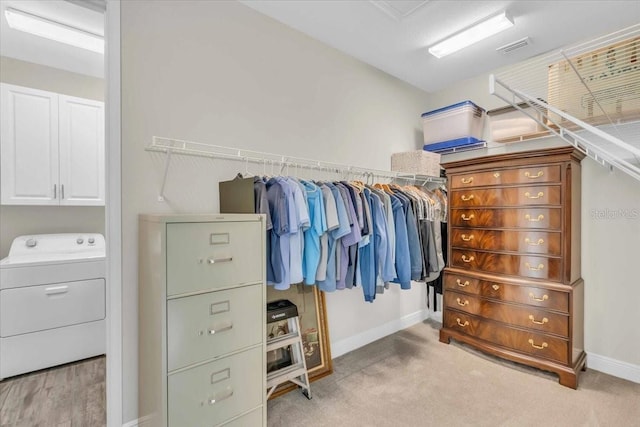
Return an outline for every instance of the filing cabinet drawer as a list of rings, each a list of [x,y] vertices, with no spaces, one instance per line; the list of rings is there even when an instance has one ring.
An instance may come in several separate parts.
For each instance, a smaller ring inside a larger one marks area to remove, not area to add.
[[[235,222],[211,223],[173,223],[167,225],[167,295],[171,296],[186,293],[257,282],[262,280],[264,265],[261,244],[256,244],[255,237],[261,233],[261,222]]]
[[[568,313],[569,311],[569,293],[533,286],[510,284],[503,282],[495,282],[466,276],[445,271],[444,282],[445,289],[454,291],[467,293],[500,300],[528,305]]]
[[[545,229],[561,230],[561,208],[527,208],[481,209],[452,209],[450,215],[451,226],[458,227],[512,228]]]
[[[561,232],[533,231],[514,231],[488,230],[465,228],[453,228],[451,231],[451,243],[452,247],[514,252],[557,256],[561,256]]]
[[[167,364],[170,371],[241,349],[248,346],[262,342],[264,331],[256,326],[263,323],[261,311],[256,309],[262,305],[262,284],[259,284],[187,297],[172,299],[167,302]]]
[[[545,279],[555,281],[561,281],[562,277],[561,264],[561,259],[536,256],[500,254],[468,250],[453,249],[451,263],[452,266],[470,270],[480,271],[539,279]]]
[[[455,208],[460,207],[491,206],[495,207],[506,206],[551,205],[560,205],[561,189],[559,185],[535,186],[513,187],[483,189],[475,188],[453,191],[450,197],[450,206]]]
[[[570,361],[568,340],[562,338],[550,336],[542,333],[515,328],[468,314],[445,308],[443,326],[476,337],[480,339],[513,350],[567,365]]]
[[[560,165],[552,165],[548,166],[529,166],[520,168],[506,169],[498,169],[491,171],[475,172],[456,175],[451,176],[451,188],[455,189],[460,188],[466,188],[482,186],[505,185],[546,183],[559,182],[561,177],[560,169]]]
[[[248,427],[259,426],[263,425],[263,412],[262,408],[258,408],[242,416],[227,423],[222,424],[221,426],[226,427]]]
[[[444,302],[445,306],[468,313],[495,320],[499,322],[536,330],[547,333],[551,333],[565,337],[569,336],[569,330],[568,315],[556,313],[529,306],[508,304],[489,300],[466,294],[457,293],[448,291],[444,296]]]
[[[174,374],[168,375],[168,418],[170,427],[199,426],[215,426],[261,404],[265,392],[263,388],[264,362],[263,347],[258,347],[244,352]]]

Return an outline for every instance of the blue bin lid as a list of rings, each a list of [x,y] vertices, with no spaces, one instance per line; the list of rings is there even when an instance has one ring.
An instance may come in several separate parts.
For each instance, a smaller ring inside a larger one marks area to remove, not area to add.
[[[470,145],[474,145],[482,142],[482,141],[473,137],[465,137],[452,140],[444,141],[436,143],[424,145],[423,148],[425,151],[429,151],[434,152],[438,150],[441,150],[450,148]]]
[[[466,106],[471,106],[479,109],[483,111],[484,112],[485,110],[481,107],[477,106],[476,104],[469,100],[461,102],[455,104],[437,109],[432,111],[426,112],[421,115],[421,117],[425,117],[436,114],[444,112],[450,110]]]

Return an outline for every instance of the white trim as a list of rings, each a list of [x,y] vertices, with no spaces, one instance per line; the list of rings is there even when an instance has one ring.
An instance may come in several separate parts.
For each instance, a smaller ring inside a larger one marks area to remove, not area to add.
[[[122,427],[140,427],[151,426],[151,421],[153,417],[154,416],[148,415],[143,417],[142,417],[128,422],[122,425]]]
[[[391,334],[421,322],[430,317],[427,309],[423,309],[404,316],[400,318],[339,341],[331,343],[331,352],[333,358],[338,357],[363,346]]]
[[[123,418],[122,399],[123,392],[122,369],[122,321],[121,212],[121,110],[120,41],[120,0],[108,0],[106,6],[106,54],[105,58],[106,68],[105,72],[107,89],[106,98],[106,168],[107,180],[106,207],[107,281],[108,285],[107,312],[106,402],[107,416],[107,426],[113,427],[122,425]]]
[[[636,365],[626,362],[621,361],[608,357],[588,352],[587,355],[587,368],[602,372],[623,379],[636,383],[640,383],[640,365]]]

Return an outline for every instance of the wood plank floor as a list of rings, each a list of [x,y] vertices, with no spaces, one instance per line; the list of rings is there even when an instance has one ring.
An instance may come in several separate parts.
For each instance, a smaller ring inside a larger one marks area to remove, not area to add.
[[[104,356],[89,359],[6,379],[0,382],[0,427],[100,427],[106,425],[105,376],[106,365]]]

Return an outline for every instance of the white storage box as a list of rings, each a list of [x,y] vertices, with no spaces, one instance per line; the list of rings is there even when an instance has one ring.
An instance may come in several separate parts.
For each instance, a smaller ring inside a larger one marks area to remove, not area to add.
[[[492,110],[487,112],[489,123],[491,140],[495,142],[508,142],[517,141],[527,136],[531,136],[547,130],[542,125],[543,118],[542,113],[535,108],[530,107],[527,103],[522,103],[517,105],[525,111],[523,112],[512,106],[508,106],[501,108]],[[538,119],[539,122],[528,116],[525,112]]]
[[[431,144],[444,141],[455,140],[462,138],[470,137],[479,142],[482,138],[485,114],[485,110],[470,101],[465,101],[453,105],[428,112],[422,114],[424,141],[425,145]]]
[[[397,172],[420,175],[434,176],[439,177],[440,175],[440,154],[419,150],[406,152],[392,154],[391,161],[391,170]]]

